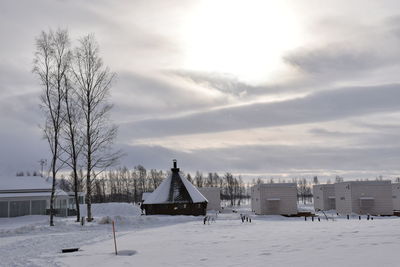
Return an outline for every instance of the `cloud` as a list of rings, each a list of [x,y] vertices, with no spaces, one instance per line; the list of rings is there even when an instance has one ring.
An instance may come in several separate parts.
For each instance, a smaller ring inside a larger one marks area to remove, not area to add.
[[[358,21],[353,18],[340,16],[336,17],[325,17],[316,22],[312,26],[313,33],[317,36],[324,36],[323,40],[303,46],[288,52],[283,58],[285,62],[303,73],[305,79],[316,80],[324,84],[333,83],[337,84],[352,81],[360,82],[364,81],[372,76],[377,80],[381,74],[375,73],[380,70],[399,66],[400,58],[400,25],[398,16],[387,15],[390,17],[379,18],[375,23]],[[386,76],[386,83],[394,82],[398,82],[397,77],[392,75],[391,77]]]
[[[177,159],[183,171],[192,173],[198,170],[204,172],[217,172],[222,173],[227,171],[239,174],[247,174],[269,176],[278,174],[283,175],[312,175],[333,176],[337,174],[343,175],[347,178],[374,178],[378,175],[386,175],[395,176],[400,172],[398,165],[398,153],[400,146],[377,148],[327,148],[303,146],[237,146],[232,148],[202,149],[189,153],[156,146],[129,146],[125,147],[128,157],[123,159],[123,163],[132,168],[132,162],[153,168],[168,169],[172,159]]]
[[[193,17],[191,11],[197,4],[174,1],[125,1],[114,3],[103,0],[94,4],[89,2],[41,0],[37,1],[17,1],[6,0],[0,2],[0,33],[3,38],[0,47],[0,148],[0,171],[6,170],[13,173],[38,167],[37,161],[47,155],[47,145],[41,138],[41,133],[37,126],[43,119],[38,107],[41,88],[31,71],[35,37],[43,30],[60,27],[68,27],[73,39],[94,31],[99,42],[104,63],[119,74],[111,93],[111,100],[114,104],[112,118],[120,127],[120,134],[116,142],[127,155],[122,161],[129,167],[141,163],[150,168],[169,169],[173,158],[177,158],[183,169],[209,171],[233,171],[243,173],[288,173],[292,175],[317,172],[376,173],[396,173],[399,160],[399,114],[389,115],[398,112],[400,57],[400,19],[397,1],[374,2],[356,1],[338,1],[321,4],[317,1],[298,1],[289,4],[298,16],[294,18],[304,30],[305,41],[286,53],[284,59],[287,69],[262,84],[245,83],[240,77],[225,73],[198,72],[184,68],[186,57],[182,31]],[[168,141],[174,141],[177,145],[165,146]]]
[[[112,90],[112,99],[118,103],[113,110],[117,117],[123,117],[142,120],[149,117],[162,117],[168,114],[183,114],[188,111],[192,112],[196,110],[202,110],[230,102],[229,98],[220,93],[211,94],[201,88],[196,88],[196,85],[192,84],[173,82],[161,73],[155,73],[150,77],[135,73],[122,72],[118,76],[117,82]]]
[[[133,123],[121,125],[121,132],[129,131],[131,138],[157,137],[166,136],[213,132],[220,132],[239,129],[291,125],[334,120],[369,114],[394,111],[398,110],[398,100],[400,96],[399,85],[395,84],[393,85],[386,85],[366,87],[354,87],[318,92],[302,98],[274,103],[262,103],[221,109],[198,113],[177,118],[163,119],[151,119]]]
[[[354,72],[361,72],[380,67],[386,62],[373,51],[362,51],[344,46],[341,47],[337,45],[333,44],[323,48],[308,50],[303,50],[295,52],[286,56],[285,61],[290,64],[297,67],[306,72],[314,74],[335,73],[341,73],[354,74]]]

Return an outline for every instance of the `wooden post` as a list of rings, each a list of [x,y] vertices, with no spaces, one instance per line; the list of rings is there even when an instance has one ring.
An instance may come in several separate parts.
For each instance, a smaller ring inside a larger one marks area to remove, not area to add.
[[[112,221],[113,235],[114,239],[115,253],[117,256],[117,247],[116,242],[115,229],[115,225],[114,220]]]

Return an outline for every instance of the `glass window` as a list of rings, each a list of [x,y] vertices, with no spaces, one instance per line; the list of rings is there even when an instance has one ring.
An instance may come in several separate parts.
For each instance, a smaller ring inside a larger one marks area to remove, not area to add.
[[[8,217],[8,202],[6,201],[1,201],[0,204],[0,217]]]
[[[31,214],[34,215],[45,215],[46,213],[46,200],[33,200],[32,203],[31,210]]]
[[[61,202],[61,208],[66,208],[67,206],[67,200],[66,199],[62,199]]]
[[[30,201],[11,201],[10,204],[10,217],[15,217],[19,216],[30,215]]]
[[[75,207],[75,199],[73,198],[69,198],[68,203],[68,208],[70,209],[74,209]]]

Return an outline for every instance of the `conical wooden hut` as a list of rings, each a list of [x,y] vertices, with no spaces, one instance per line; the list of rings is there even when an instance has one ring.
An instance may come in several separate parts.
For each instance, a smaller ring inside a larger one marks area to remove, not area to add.
[[[192,184],[180,173],[180,169],[177,166],[176,160],[174,160],[170,175],[157,187],[155,191],[148,196],[142,204],[145,211],[146,215],[160,214],[171,215],[205,215],[208,201],[199,191],[196,187]]]

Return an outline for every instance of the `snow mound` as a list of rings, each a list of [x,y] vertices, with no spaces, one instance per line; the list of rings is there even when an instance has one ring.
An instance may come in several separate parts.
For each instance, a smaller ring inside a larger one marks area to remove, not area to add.
[[[136,205],[129,203],[123,203],[114,202],[110,203],[106,203],[92,204],[92,216],[94,217],[117,216],[137,216],[141,214],[141,209]],[[80,205],[81,215],[82,216],[86,216],[87,214],[86,205],[84,204],[85,205]]]

